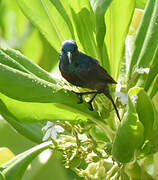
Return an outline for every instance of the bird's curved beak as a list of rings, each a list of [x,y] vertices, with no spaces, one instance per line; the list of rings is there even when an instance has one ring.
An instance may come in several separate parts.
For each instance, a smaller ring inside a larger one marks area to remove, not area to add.
[[[70,64],[72,63],[72,53],[71,52],[67,52],[68,59]]]

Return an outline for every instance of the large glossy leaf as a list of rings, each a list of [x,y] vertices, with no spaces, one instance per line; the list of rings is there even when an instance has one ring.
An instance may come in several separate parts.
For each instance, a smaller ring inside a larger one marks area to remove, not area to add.
[[[117,79],[119,71],[120,63],[121,62],[124,50],[124,45],[125,39],[129,29],[129,25],[130,25],[134,10],[135,6],[135,0],[128,0],[119,1],[121,0],[116,0],[112,2],[107,12],[106,18],[105,20],[107,29],[106,38],[108,52],[110,59],[110,64],[112,76],[115,78],[113,79]],[[121,2],[121,6],[120,4]]]

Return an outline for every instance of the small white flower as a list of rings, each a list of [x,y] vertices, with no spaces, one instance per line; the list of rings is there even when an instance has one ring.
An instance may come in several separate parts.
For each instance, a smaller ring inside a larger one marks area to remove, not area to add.
[[[119,100],[123,105],[128,103],[128,98],[126,93],[119,92],[115,92],[115,96],[119,98]]]
[[[45,141],[49,139],[51,135],[51,128],[47,130],[44,135],[42,140]]]
[[[57,124],[49,121],[48,121],[46,125],[42,128],[42,130],[44,133],[43,141],[45,141],[49,139],[51,136],[53,139],[57,139],[57,134],[60,133],[64,132],[64,129],[59,125],[55,125]]]
[[[137,95],[133,95],[135,96],[131,96],[131,100],[134,105],[136,105],[136,104],[138,97]]]
[[[78,137],[79,139],[83,141],[84,141],[88,140],[87,136],[84,134],[80,134],[79,132]]]
[[[53,122],[48,121],[46,125],[42,128],[43,133],[44,132],[48,130],[48,128],[52,127],[53,123]]]
[[[135,71],[136,72],[140,74],[144,74],[144,73],[148,74],[150,70],[150,68],[144,68],[140,67],[142,68],[136,68]]]

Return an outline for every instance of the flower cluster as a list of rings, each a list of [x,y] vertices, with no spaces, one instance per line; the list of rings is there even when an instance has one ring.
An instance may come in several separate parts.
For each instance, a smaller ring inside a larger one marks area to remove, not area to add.
[[[86,125],[86,126],[89,130],[89,131],[84,127],[80,126],[80,124],[73,124],[73,125],[67,122],[63,123],[59,122],[47,122],[46,127],[45,125],[42,129],[45,135],[44,134],[43,140],[45,141],[51,138],[54,145],[54,149],[58,150],[58,151],[62,152],[64,158],[65,164],[64,164],[66,168],[70,168],[78,174],[79,176],[94,180],[99,179],[106,179],[104,178],[108,176],[111,177],[116,176],[115,173],[116,173],[115,169],[120,169],[119,165],[115,162],[114,163],[111,157],[111,143],[107,143],[100,140],[97,140],[91,135],[90,130],[90,126]]]

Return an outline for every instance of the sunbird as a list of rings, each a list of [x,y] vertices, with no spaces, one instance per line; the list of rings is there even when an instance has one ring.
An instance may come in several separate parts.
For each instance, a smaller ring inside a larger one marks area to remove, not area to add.
[[[80,92],[82,93],[77,92],[73,92],[76,93],[80,98],[80,103],[84,102],[82,96],[84,95],[93,94],[93,95],[89,102],[88,101],[89,107],[89,109],[93,111],[93,108],[92,103],[95,98],[97,94],[101,94],[102,93],[108,98],[109,98],[112,103],[117,115],[117,116],[120,121],[120,117],[116,106],[109,92],[108,84],[117,84],[117,83],[107,72],[104,68],[100,66],[97,60],[79,51],[76,43],[74,40],[68,39],[63,42],[61,48],[61,52],[59,58],[59,69],[60,71],[62,76],[70,83],[76,86],[84,88],[87,88],[91,90],[95,90],[96,91]]]

